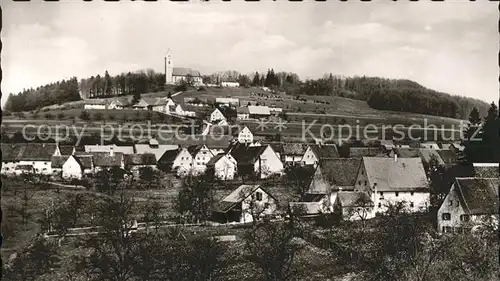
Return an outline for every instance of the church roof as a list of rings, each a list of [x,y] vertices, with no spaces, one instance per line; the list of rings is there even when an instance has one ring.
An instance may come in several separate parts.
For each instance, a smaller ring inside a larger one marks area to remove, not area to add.
[[[185,76],[190,75],[194,77],[201,77],[201,75],[199,71],[191,69],[192,68],[186,68],[174,67],[173,70],[172,75],[175,76]]]

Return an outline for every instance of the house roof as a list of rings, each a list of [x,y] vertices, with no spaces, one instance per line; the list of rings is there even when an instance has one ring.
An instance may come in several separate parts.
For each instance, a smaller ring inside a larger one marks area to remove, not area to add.
[[[209,135],[207,136],[197,135],[191,136],[187,135],[187,136],[181,138],[163,139],[159,139],[159,142],[163,144],[177,145],[181,147],[187,147],[193,145],[206,145],[210,149],[224,149],[228,147],[233,137],[228,135],[216,136]]]
[[[156,165],[157,163],[156,157],[155,154],[125,154],[124,156],[123,154],[124,160],[124,164],[127,165]]]
[[[93,159],[94,159],[92,155],[73,155],[74,158],[80,163],[81,167],[85,169],[89,169],[92,168]]]
[[[2,161],[4,162],[19,161],[23,154],[27,144],[22,143],[20,144],[16,144],[2,143],[1,145],[2,157]]]
[[[401,191],[429,189],[426,176],[421,158],[401,158],[396,161],[392,158],[370,157],[363,157],[363,163],[367,176],[371,185],[376,184],[377,191]]]
[[[125,106],[126,104],[124,101],[117,99],[114,100],[110,103],[113,104],[121,106]]]
[[[218,154],[213,157],[207,162],[206,166],[212,166],[216,164],[219,160],[223,158],[226,154],[222,153],[221,153],[219,154]]]
[[[60,150],[61,155],[71,155],[73,152],[74,147],[72,146],[64,145],[60,146],[62,145],[58,146],[59,148],[59,152]]]
[[[168,150],[158,159],[158,163],[166,164],[170,164],[174,162],[177,156],[181,151],[181,149],[177,149],[173,150]]]
[[[368,157],[381,156],[385,156],[379,147],[351,147],[350,150],[350,158],[357,158]]]
[[[241,185],[220,201],[218,203],[215,208],[215,211],[225,213],[238,203],[242,202],[244,200],[248,197],[259,188],[263,190],[267,195],[275,199],[270,193],[259,185]]]
[[[310,145],[310,146],[314,153],[319,159],[328,158],[339,158],[339,154],[336,145]]]
[[[476,215],[483,214],[497,214],[499,209],[499,190],[500,178],[457,178],[456,180],[457,192],[463,206],[465,206],[464,210],[470,214]]]
[[[51,167],[54,168],[62,168],[63,165],[67,160],[70,156],[71,155],[64,155],[60,156],[52,156],[51,161]]]
[[[307,148],[307,145],[303,143],[284,143],[283,146],[283,154],[286,155],[303,155],[305,152]]]
[[[231,152],[231,156],[237,161],[238,165],[247,164],[254,164],[257,159],[265,150],[268,146],[267,145],[259,146],[250,146],[243,144],[239,144],[241,145],[236,145]]]
[[[112,149],[115,153],[120,152],[118,153],[129,154],[134,154],[134,146],[118,146],[114,144],[112,145],[85,145],[85,152],[105,152],[110,153]]]
[[[399,156],[397,157],[406,158],[413,158],[420,157],[419,152],[420,149],[416,148],[402,148],[396,147],[395,149],[394,147],[394,152]]]
[[[249,110],[248,107],[237,107],[237,113],[242,114],[249,114]]]
[[[445,163],[442,159],[437,150],[433,149],[420,149],[419,152],[421,158],[423,162],[424,163],[428,164],[431,162],[432,158],[435,158],[438,162],[439,165],[444,165]]]
[[[192,145],[188,147],[187,148],[188,151],[194,158],[204,146],[205,145],[199,144],[195,145]]]
[[[456,163],[458,159],[457,154],[453,151],[449,149],[440,149],[442,150],[437,150],[437,152],[445,164],[451,164]]]
[[[22,161],[20,160],[29,161],[51,161],[51,158],[54,153],[56,148],[56,144],[52,143],[24,143],[20,144],[2,144],[1,148],[2,150],[2,161]]]
[[[370,197],[364,192],[344,191],[339,191],[336,198],[340,203],[342,207],[363,207],[374,206],[374,204]]]
[[[499,166],[500,165],[496,164],[495,164],[473,163],[473,165],[474,173],[476,177],[493,178],[499,178],[500,176]]]
[[[135,146],[135,150],[136,154],[154,154],[156,158],[157,161],[162,157],[164,153],[170,150],[177,150],[179,146],[177,145],[160,145],[140,144],[136,144]]]
[[[428,149],[440,149],[437,143],[435,142],[424,142],[426,143],[421,143],[420,146],[421,148]]]
[[[247,106],[249,113],[249,114],[262,115],[271,115],[270,110],[268,106],[256,106],[250,105],[248,106]]]
[[[188,68],[174,67],[172,73],[173,76],[185,76],[190,75],[193,77],[201,77],[201,75],[199,71],[198,70],[194,70],[190,68]]]
[[[290,207],[293,213],[294,212],[298,212],[299,215],[318,215],[322,213],[322,206],[320,202],[289,202]]]
[[[105,105],[107,104],[107,100],[101,99],[87,99],[89,100],[85,100],[85,104],[98,105]]]
[[[116,151],[112,157],[109,152],[91,152],[91,154],[93,158],[94,165],[97,167],[117,167],[121,166],[122,161],[123,157],[123,153],[117,152]],[[77,157],[80,158],[82,157]]]
[[[346,189],[354,189],[354,187],[358,172],[361,165],[361,159],[343,158],[333,158],[329,159],[321,159],[311,182],[308,193],[313,194],[328,194],[331,190]]]

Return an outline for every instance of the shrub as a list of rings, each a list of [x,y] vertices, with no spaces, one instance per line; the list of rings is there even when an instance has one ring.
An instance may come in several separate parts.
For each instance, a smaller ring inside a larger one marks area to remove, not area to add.
[[[53,115],[49,113],[45,113],[47,114],[44,114],[44,118],[48,119],[52,119],[53,117]]]
[[[59,119],[64,119],[65,116],[64,113],[63,114],[62,112],[58,114],[57,117]]]

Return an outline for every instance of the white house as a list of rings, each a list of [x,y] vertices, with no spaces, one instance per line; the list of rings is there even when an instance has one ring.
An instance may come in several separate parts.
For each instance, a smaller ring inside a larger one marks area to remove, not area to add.
[[[106,100],[91,99],[84,101],[84,109],[107,109],[107,104]]]
[[[237,82],[221,82],[221,86],[224,87],[240,87],[240,84]]]
[[[197,114],[193,111],[187,111],[183,110],[182,106],[179,104],[178,103],[173,111],[171,106],[170,109],[170,114],[175,114],[181,116],[195,117],[196,115]]]
[[[253,143],[254,138],[252,133],[248,127],[246,125],[238,134],[238,142],[243,143]]]
[[[250,114],[249,113],[248,107],[238,107],[237,110],[237,120],[248,120],[250,118]]]
[[[237,164],[235,159],[229,154],[222,153],[213,157],[206,165],[208,170],[212,171],[215,177],[221,180],[233,180],[237,170]]]
[[[270,145],[260,146],[249,146],[246,144],[240,144],[231,150],[231,155],[237,162],[238,168],[238,174],[243,175],[256,176],[263,179],[275,174],[281,175],[284,167],[280,159]]]
[[[269,117],[271,115],[270,108],[267,106],[260,106],[251,105],[247,106],[249,113],[249,117],[252,118],[257,119],[265,117]]]
[[[409,211],[414,212],[421,211],[429,207],[430,191],[425,171],[422,162],[421,158],[403,158],[363,157],[363,162],[356,179],[355,191],[366,192],[370,197],[375,205],[375,213],[384,213],[387,209],[387,205],[399,202],[404,202]]]
[[[317,166],[321,159],[339,158],[338,150],[336,145],[309,145],[306,150],[301,160],[302,165],[308,165]]]
[[[491,222],[496,222],[498,227],[499,193],[500,178],[456,178],[454,183],[439,209],[437,216],[438,231],[443,233],[462,232],[466,230],[470,230],[487,220],[492,219]]]
[[[193,161],[193,168],[194,168],[193,172],[196,174],[205,172],[207,165],[206,167],[207,164],[214,156],[209,148],[205,145],[194,145],[187,148],[192,157]]]
[[[221,200],[216,206],[213,215],[214,220],[226,223],[232,222],[243,223],[249,223],[266,216],[273,215],[277,209],[277,200],[267,191],[259,185],[242,185]]]
[[[125,108],[126,106],[127,105],[123,102],[119,100],[114,100],[109,104],[108,109],[113,109],[120,110]]]
[[[44,175],[52,175],[51,161],[51,157],[56,153],[57,145],[53,143],[20,143],[18,144],[2,144],[2,174],[9,174],[26,173],[31,172]],[[16,169],[22,169],[17,173]]]
[[[173,171],[179,176],[184,176],[191,173],[193,169],[193,157],[186,148],[175,150],[167,150],[158,161],[159,168],[163,170],[168,172]]]
[[[210,122],[214,122],[222,120],[227,120],[226,118],[218,108],[217,108],[210,114],[210,118],[209,120]]]
[[[84,175],[93,173],[92,172],[93,160],[91,156],[82,156],[70,155],[67,159],[62,166],[62,178],[67,180],[74,179],[82,179]]]
[[[290,165],[294,165],[300,163],[303,159],[305,152],[307,148],[306,144],[300,143],[284,143],[282,147],[283,150],[281,154],[282,161],[286,164]]]

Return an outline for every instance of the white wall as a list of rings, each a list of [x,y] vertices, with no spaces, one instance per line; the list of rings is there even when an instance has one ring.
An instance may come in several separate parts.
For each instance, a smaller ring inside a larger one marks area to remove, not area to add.
[[[62,169],[62,177],[66,179],[81,179],[82,177],[82,170],[80,164],[73,158],[75,157],[69,157],[67,161],[63,164]]]
[[[51,161],[52,160],[46,161],[27,161],[21,160],[23,161],[19,161],[18,164],[23,165],[32,165],[35,170],[36,174],[50,175],[52,174]]]
[[[238,142],[243,143],[252,143],[253,141],[253,135],[251,132],[248,128],[249,127],[244,127],[240,132],[238,135]]]
[[[309,145],[304,155],[301,160],[304,165],[316,165],[319,161],[313,151]]]
[[[267,177],[273,174],[281,173],[283,170],[283,164],[271,147],[267,145],[267,147],[264,151],[260,156],[260,161],[258,158],[254,165],[254,169],[255,173],[260,174],[262,179]],[[259,163],[260,162],[260,166]]]
[[[220,110],[216,109],[211,113],[210,117],[210,121],[212,122],[222,120],[226,120],[226,119],[222,113],[221,114]]]
[[[10,162],[2,161],[2,164],[1,173],[7,175],[11,175],[15,173],[15,168],[17,163],[15,162]]]
[[[203,173],[206,169],[206,165],[214,156],[210,150],[205,145],[195,156],[193,160],[194,164],[193,165],[195,169],[196,173]]]
[[[96,104],[85,104],[84,107],[84,109],[106,109],[106,105]]]
[[[384,205],[405,201],[407,207],[409,211],[414,212],[424,209],[428,208],[430,200],[430,196],[429,192],[416,191],[414,192],[407,191],[393,192],[382,192],[382,196],[378,191],[374,195],[376,200],[374,200],[375,204],[375,208],[376,212],[383,212],[387,211],[387,207]],[[413,207],[409,206],[412,201],[413,203]]]
[[[251,195],[246,198],[242,203],[242,215],[240,221],[242,223],[247,223],[253,221],[251,205],[253,201],[256,206],[256,210],[262,210],[262,215],[269,215],[273,214],[276,210],[277,206],[275,200],[260,188],[258,188],[251,194],[255,194],[259,191],[262,195],[262,201],[257,201],[253,200]],[[270,204],[265,208],[265,203]]]
[[[237,113],[237,119],[240,120],[248,120],[249,118],[249,114],[245,113]]]
[[[235,175],[236,167],[235,163],[234,163],[225,156],[220,159],[215,164],[215,176],[220,179],[223,180],[233,180]]]
[[[439,232],[443,232],[443,227],[449,227],[453,228],[461,225],[460,216],[465,214],[464,210],[460,203],[459,198],[455,190],[455,185],[453,185],[448,194],[445,198],[437,213],[437,226]],[[450,213],[450,220],[443,220],[442,213]]]
[[[177,156],[173,163],[172,168],[173,170],[177,169],[178,171],[178,175],[184,175],[190,173],[193,168],[193,159],[191,155],[187,150],[188,149],[182,149],[180,153]]]

